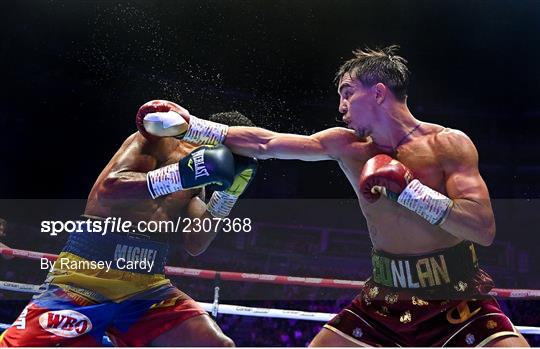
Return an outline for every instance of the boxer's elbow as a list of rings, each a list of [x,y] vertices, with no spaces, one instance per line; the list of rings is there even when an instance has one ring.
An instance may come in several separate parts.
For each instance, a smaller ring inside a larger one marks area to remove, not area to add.
[[[455,209],[458,214],[454,217],[453,222],[457,224],[453,227],[458,231],[461,231],[461,236],[466,239],[483,246],[490,246],[494,240],[496,232],[496,226],[493,212],[490,207],[485,206],[471,200],[461,200],[458,202],[454,201],[454,205]]]
[[[493,212],[491,208],[488,209],[486,208],[483,213],[482,227],[483,235],[483,246],[489,246],[493,243],[496,233],[496,225],[494,216]]]
[[[122,199],[126,199],[124,183],[119,178],[115,177],[108,177],[102,182],[99,193],[99,200],[103,203],[107,203],[118,200]]]
[[[484,230],[484,244],[481,245],[484,246],[490,246],[493,242],[494,239],[495,241],[495,232],[496,234],[495,222],[493,222],[490,224]]]
[[[118,197],[118,178],[114,177],[107,177],[102,183],[100,187],[99,195],[100,199],[105,200],[110,200],[114,199]]]
[[[110,174],[100,185],[100,198],[104,200],[133,199],[145,199],[150,198],[150,196],[146,182],[146,174],[124,172]]]
[[[475,241],[479,244],[483,246],[489,246],[493,243],[496,233],[496,227],[494,222],[490,222],[485,225],[478,230],[479,231],[481,232],[480,236],[478,237],[478,241]]]

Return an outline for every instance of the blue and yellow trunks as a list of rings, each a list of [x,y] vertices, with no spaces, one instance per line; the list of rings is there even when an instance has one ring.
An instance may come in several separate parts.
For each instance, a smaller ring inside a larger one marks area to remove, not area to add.
[[[46,282],[60,287],[69,292],[74,292],[96,301],[120,301],[137,293],[147,289],[169,284],[169,280],[165,278],[164,271],[168,250],[168,244],[148,239],[111,234],[102,235],[95,233],[82,232],[70,234],[67,244],[59,256],[47,278]]]
[[[71,234],[65,247],[50,272],[44,285],[44,291],[34,297],[15,322],[3,335],[0,346],[100,346],[103,334],[108,334],[114,344],[126,346],[149,346],[152,341],[163,333],[191,318],[206,313],[195,301],[172,285],[163,273],[169,245],[148,239],[112,234],[102,235],[94,233],[85,232]]]

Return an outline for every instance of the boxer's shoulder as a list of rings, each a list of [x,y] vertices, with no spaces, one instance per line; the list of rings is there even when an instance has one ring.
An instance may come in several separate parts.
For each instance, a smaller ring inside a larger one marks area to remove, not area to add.
[[[462,131],[455,129],[445,128],[434,134],[433,140],[434,144],[434,149],[441,162],[459,162],[459,163],[471,161],[476,161],[478,157],[478,154],[475,146],[471,139]]]
[[[442,146],[455,146],[461,142],[466,141],[471,142],[470,138],[462,131],[460,130],[447,127],[436,124],[428,123],[424,123],[421,134],[436,144]]]
[[[469,137],[461,130],[444,127],[440,126],[440,128],[434,130],[434,138],[438,141],[444,144],[453,145],[455,146],[457,143],[465,141],[471,141]]]
[[[324,144],[327,149],[333,149],[332,153],[337,154],[338,158],[358,158],[364,161],[368,159],[373,152],[373,144],[370,138],[365,137],[363,138],[358,136],[354,130],[341,127],[335,127],[324,130],[318,133],[318,137]]]
[[[334,140],[337,142],[348,143],[356,143],[354,142],[367,143],[369,138],[362,138],[358,136],[354,130],[348,128],[340,127],[332,127],[334,128],[329,128],[321,132],[326,138]]]

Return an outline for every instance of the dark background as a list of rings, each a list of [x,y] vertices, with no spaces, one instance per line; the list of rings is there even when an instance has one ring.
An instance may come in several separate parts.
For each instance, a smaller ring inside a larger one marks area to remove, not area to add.
[[[100,171],[128,135],[135,131],[134,116],[139,106],[150,99],[171,99],[202,118],[214,112],[237,110],[251,117],[258,125],[277,131],[309,134],[328,127],[339,126],[338,100],[333,80],[336,69],[358,47],[399,44],[413,74],[409,94],[409,105],[416,118],[465,131],[474,141],[480,154],[480,170],[492,194],[498,228],[496,244],[481,256],[501,287],[540,287],[536,277],[540,268],[538,216],[540,191],[540,145],[538,141],[540,105],[540,1],[361,1],[357,0],[313,1],[35,1],[0,1],[0,146],[0,216],[9,219],[13,233],[19,216],[52,211],[67,204],[77,212]],[[326,269],[318,268],[326,256],[317,254],[327,226],[359,228],[362,218],[347,214],[354,192],[335,162],[262,161],[258,175],[245,197],[272,199],[332,199],[334,223],[322,222],[324,215],[307,209],[286,211],[295,225],[320,225],[311,246],[306,241],[310,229],[285,233],[282,228],[259,228],[259,246],[249,246],[241,235],[232,241],[222,235],[200,259],[174,255],[176,265],[219,269],[219,256],[237,258],[222,265],[220,269],[328,277],[361,278],[369,271],[369,242],[365,231],[357,237],[331,233],[328,256],[348,256],[351,264]],[[54,251],[53,240],[49,249],[38,239],[12,235],[14,247]],[[75,205],[66,200],[55,206],[49,201],[40,201],[41,209],[13,199],[79,199]],[[535,303],[511,303],[513,317],[539,306]],[[186,290],[199,299],[211,298],[211,285]],[[515,319],[522,324],[539,325],[537,316]],[[6,264],[4,279],[17,280]],[[284,208],[274,204],[277,224]],[[265,246],[264,237],[284,246]],[[22,282],[40,282],[42,275],[30,281],[19,274]],[[356,254],[353,241],[363,246],[361,254]],[[304,266],[295,265],[296,258],[304,260]],[[289,264],[279,264],[285,253]]]
[[[184,105],[195,115],[204,116],[218,111],[238,110],[252,117],[257,124],[275,130],[308,134],[336,124],[338,99],[332,80],[337,67],[358,47],[398,44],[413,73],[409,101],[412,112],[418,118],[465,131],[475,142],[479,150],[482,171],[494,198],[535,198],[539,196],[540,148],[537,138],[540,113],[540,1],[461,1],[443,2],[421,1],[159,1],[49,1],[2,2],[0,65],[2,80],[0,97],[2,198],[85,198],[95,178],[127,135],[135,131],[133,119],[138,106],[150,99],[170,99]],[[354,193],[334,163],[271,162],[265,164],[256,181],[258,197],[352,198]]]
[[[476,143],[480,156],[480,168],[494,199],[499,237],[531,248],[539,241],[537,224],[531,224],[539,207],[534,199],[540,197],[540,144],[538,140],[540,106],[540,1],[459,1],[447,2],[417,1],[159,1],[48,1],[2,2],[1,40],[0,147],[0,199],[85,199],[96,177],[125,138],[135,130],[134,115],[139,106],[150,99],[171,99],[186,107],[195,115],[203,116],[222,111],[237,110],[251,117],[259,125],[273,130],[308,134],[340,124],[336,88],[332,81],[338,67],[358,47],[399,44],[413,74],[409,96],[410,109],[417,118],[465,131]],[[354,192],[335,162],[263,161],[257,176],[245,198],[354,199]],[[519,208],[507,210],[509,200],[519,202]]]

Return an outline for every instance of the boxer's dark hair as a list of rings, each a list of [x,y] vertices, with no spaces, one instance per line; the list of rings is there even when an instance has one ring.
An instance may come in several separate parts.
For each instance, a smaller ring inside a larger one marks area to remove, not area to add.
[[[370,87],[378,83],[382,83],[389,88],[396,97],[402,102],[406,101],[410,72],[406,65],[407,61],[402,57],[395,54],[399,49],[399,45],[392,45],[387,47],[374,49],[366,48],[353,51],[354,58],[348,60],[341,65],[335,77],[335,83],[338,84],[343,76],[348,73],[351,77],[359,80],[365,87]]]
[[[233,111],[229,112],[224,112],[213,114],[207,120],[223,124],[230,126],[247,126],[254,127],[255,125],[250,119],[241,113],[237,111]]]

